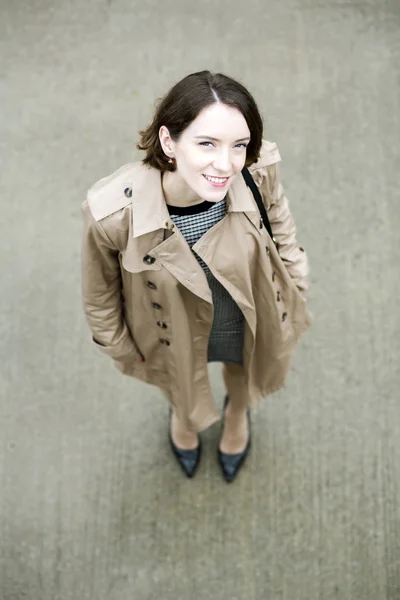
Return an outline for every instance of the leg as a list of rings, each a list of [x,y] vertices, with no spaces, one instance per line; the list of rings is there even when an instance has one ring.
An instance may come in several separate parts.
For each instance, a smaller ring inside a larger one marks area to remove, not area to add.
[[[191,450],[197,448],[199,441],[197,433],[187,428],[178,418],[173,410],[171,422],[171,435],[173,442],[179,449],[184,450]]]
[[[224,364],[223,369],[223,376],[227,392],[229,396],[230,400],[226,409],[225,414],[224,431],[220,443],[220,449],[223,453],[234,454],[243,452],[247,444],[249,433],[248,429],[247,412],[249,402],[248,391],[243,367],[239,365]]]

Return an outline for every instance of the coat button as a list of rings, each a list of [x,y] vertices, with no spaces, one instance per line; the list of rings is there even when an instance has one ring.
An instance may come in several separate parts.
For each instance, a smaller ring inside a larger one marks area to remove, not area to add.
[[[270,251],[268,245],[266,248],[266,252],[268,255]]]
[[[299,249],[301,252],[305,252],[304,248],[300,246]]]
[[[154,264],[156,260],[155,258],[148,255],[147,255],[143,258],[143,262],[144,262],[149,265],[150,265]]]
[[[282,315],[282,322],[284,322],[287,316],[287,314],[285,311]]]
[[[275,281],[276,275],[276,274],[274,271],[272,274],[272,281]]]
[[[278,291],[277,294],[277,301],[280,301],[281,299],[280,295],[280,291]]]
[[[147,283],[147,287],[153,290],[156,290],[157,288],[155,284],[153,282],[149,281]]]
[[[160,305],[157,303],[153,302],[152,305],[153,308],[159,310],[162,308],[161,305]]]
[[[158,320],[157,324],[160,328],[164,329],[168,328],[167,327],[166,323],[159,321]]]
[[[130,188],[126,188],[124,191],[125,196],[129,198],[132,197],[132,189]]]
[[[168,340],[164,339],[160,339],[160,343],[167,346],[170,346],[170,342]]]

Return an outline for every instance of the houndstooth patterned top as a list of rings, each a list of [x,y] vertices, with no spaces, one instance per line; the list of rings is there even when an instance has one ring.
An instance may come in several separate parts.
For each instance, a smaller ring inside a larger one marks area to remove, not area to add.
[[[214,276],[205,262],[192,250],[194,255],[203,269],[207,279],[212,295],[214,310],[214,315],[208,348],[208,362],[219,362],[239,364],[243,363],[244,316],[240,309],[228,292]],[[182,234],[191,249],[194,244],[210,229],[226,216],[226,198],[216,203],[207,201],[191,207],[178,207],[167,205],[171,218]]]

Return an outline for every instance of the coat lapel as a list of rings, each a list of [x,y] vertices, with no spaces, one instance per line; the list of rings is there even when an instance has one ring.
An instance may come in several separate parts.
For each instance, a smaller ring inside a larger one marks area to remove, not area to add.
[[[208,302],[212,302],[212,296],[205,274],[182,235],[171,220],[162,190],[161,173],[154,169],[139,165],[133,174],[132,181],[126,183],[132,188],[132,219],[128,242],[126,248],[122,254],[122,263],[125,269],[133,273],[145,271],[158,271],[163,266],[183,285],[195,294]],[[260,234],[260,216],[251,193],[243,178],[239,174],[229,189],[227,200],[227,217],[208,232],[193,248],[206,263],[225,286],[245,313],[252,313],[253,299],[250,291],[243,284],[244,272],[241,276],[240,259],[240,250],[236,259],[228,255],[234,250],[236,254],[245,241],[239,239],[231,228],[233,224],[244,218],[251,222],[255,230]],[[147,255],[157,259],[152,266],[143,260]],[[235,264],[235,273],[232,272],[232,264]],[[255,323],[251,322],[251,329],[255,328]],[[243,233],[239,226],[238,234]]]
[[[132,188],[132,220],[127,245],[122,254],[122,264],[125,269],[133,273],[160,270],[163,266],[183,285],[191,291],[208,302],[212,302],[212,298],[205,274],[179,230],[175,226],[170,217],[163,193],[160,172],[154,169],[150,169],[141,165],[133,175],[132,181],[126,183]],[[152,265],[144,260],[147,255],[156,259]]]
[[[192,292],[206,301],[212,303],[212,295],[205,275],[197,260],[179,230],[175,229],[174,233],[150,252],[178,281]]]

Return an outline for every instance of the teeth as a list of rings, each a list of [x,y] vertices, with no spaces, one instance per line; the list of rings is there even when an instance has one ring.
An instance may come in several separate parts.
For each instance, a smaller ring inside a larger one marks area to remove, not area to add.
[[[206,179],[207,179],[212,182],[217,183],[221,183],[227,180],[228,178],[225,177],[225,178],[210,177],[205,175]]]

